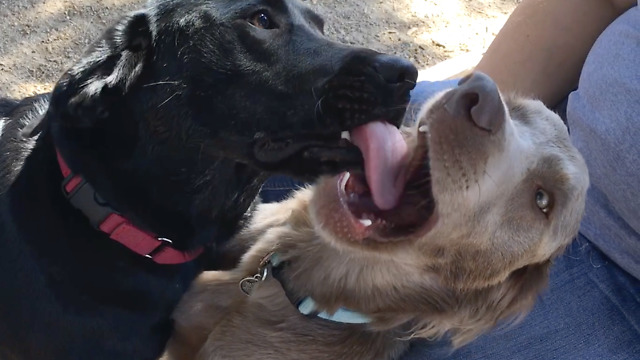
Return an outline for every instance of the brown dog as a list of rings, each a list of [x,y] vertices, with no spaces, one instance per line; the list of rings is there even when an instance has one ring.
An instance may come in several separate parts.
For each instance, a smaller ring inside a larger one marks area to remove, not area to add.
[[[526,314],[547,282],[550,263],[575,236],[583,211],[588,175],[583,159],[569,141],[568,133],[560,118],[537,101],[501,96],[492,80],[480,73],[464,79],[458,88],[442,93],[423,107],[416,124],[405,130],[409,156],[394,185],[404,189],[391,210],[380,210],[374,189],[357,173],[322,179],[315,187],[299,191],[294,197],[281,203],[261,205],[251,225],[235,240],[253,244],[234,271],[205,273],[198,278],[175,312],[176,330],[166,353],[170,359],[332,359],[397,359],[408,346],[408,338],[434,338],[449,334],[455,347],[464,344],[501,321]],[[365,157],[365,167],[374,166],[365,147],[360,145]]]

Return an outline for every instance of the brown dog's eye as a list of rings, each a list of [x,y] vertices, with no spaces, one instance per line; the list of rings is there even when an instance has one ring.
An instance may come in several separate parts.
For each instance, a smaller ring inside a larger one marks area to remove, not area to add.
[[[536,192],[535,197],[536,204],[541,211],[547,215],[551,207],[551,199],[548,193],[542,189],[538,189]]]
[[[262,11],[259,11],[254,14],[251,17],[249,21],[252,25],[258,28],[265,29],[271,29],[275,28],[275,27],[269,16],[268,16],[266,12]]]

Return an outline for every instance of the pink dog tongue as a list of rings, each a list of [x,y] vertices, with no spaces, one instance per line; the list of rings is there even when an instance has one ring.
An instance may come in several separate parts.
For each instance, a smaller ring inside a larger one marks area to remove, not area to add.
[[[365,175],[375,203],[377,207],[383,210],[388,210],[396,206],[404,188],[404,171],[408,158],[408,150],[405,141],[397,128],[387,122],[376,121],[357,127],[350,132],[351,140],[362,152],[365,164]]]

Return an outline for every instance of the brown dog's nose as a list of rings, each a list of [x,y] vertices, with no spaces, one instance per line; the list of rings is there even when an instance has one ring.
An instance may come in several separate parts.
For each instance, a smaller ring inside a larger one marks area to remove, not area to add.
[[[496,84],[490,77],[480,72],[475,72],[460,80],[458,87],[452,90],[450,95],[444,106],[448,112],[455,116],[462,116],[470,118],[476,126],[489,132],[495,132],[500,129],[506,118],[506,112]]]
[[[373,64],[374,70],[389,84],[407,84],[411,90],[415,85],[417,80],[418,72],[415,66],[409,61],[399,57],[388,55],[378,55]]]

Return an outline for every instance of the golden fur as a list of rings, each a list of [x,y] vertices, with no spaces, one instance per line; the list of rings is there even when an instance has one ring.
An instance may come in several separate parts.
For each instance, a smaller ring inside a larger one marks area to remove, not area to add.
[[[233,271],[203,273],[194,283],[174,314],[177,329],[167,348],[167,359],[272,359],[276,360],[397,359],[407,347],[409,339],[450,336],[454,346],[460,346],[493,327],[498,321],[517,318],[528,311],[546,285],[551,262],[576,235],[583,209],[588,176],[583,160],[571,145],[561,120],[537,101],[509,98],[504,101],[508,119],[503,135],[469,140],[465,123],[445,118],[440,95],[424,107],[416,124],[405,129],[408,144],[417,153],[428,141],[433,197],[437,205],[428,230],[382,242],[354,241],[335,195],[336,178],[323,178],[316,186],[301,190],[285,202],[260,205],[251,223],[236,239],[236,243],[250,248]],[[293,297],[311,296],[326,312],[346,307],[368,315],[374,320],[368,325],[346,325],[301,315],[285,295],[283,285]],[[238,288],[239,280],[256,273],[261,260],[273,250],[287,263],[280,276],[282,283],[270,277],[248,298]],[[555,204],[549,213],[543,215],[533,199],[533,194],[541,186],[550,194]]]

